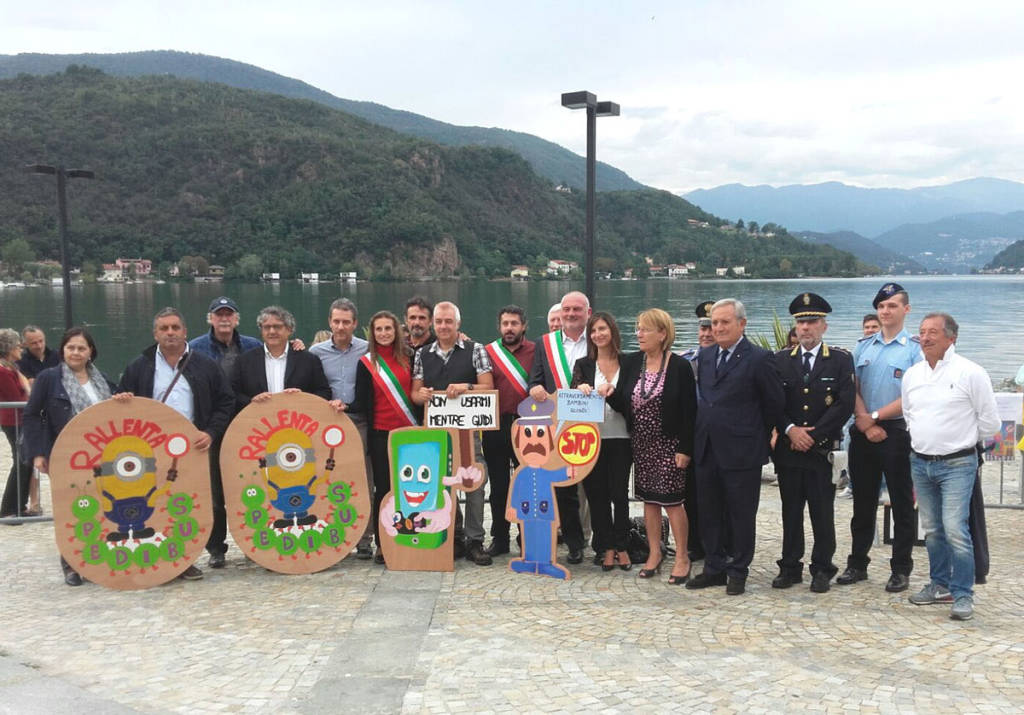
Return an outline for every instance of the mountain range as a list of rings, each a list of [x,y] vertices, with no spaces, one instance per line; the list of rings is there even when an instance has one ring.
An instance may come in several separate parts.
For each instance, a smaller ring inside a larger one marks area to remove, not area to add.
[[[846,230],[876,239],[884,233],[904,224],[922,224],[961,214],[985,212],[1004,213],[1024,210],[1024,183],[992,178],[976,178],[943,185],[903,189],[886,188],[870,189],[833,182],[809,185],[789,185],[780,187],[733,184],[687,192],[684,197],[709,212],[733,220],[741,219],[778,223],[792,230],[828,233]]]
[[[146,51],[114,54],[49,54],[27,53],[0,56],[0,79],[15,77],[19,74],[45,75],[64,71],[70,64],[94,67],[115,76],[171,75],[175,77],[222,83],[230,86],[314,101],[359,117],[396,131],[450,146],[491,146],[509,149],[524,157],[537,173],[555,183],[581,189],[585,187],[585,159],[559,145],[536,136],[504,129],[453,125],[410,112],[391,108],[377,103],[340,98],[306,83],[245,63],[207,55],[172,51]],[[605,163],[596,162],[596,187],[598,191],[631,190],[646,188],[622,171]]]

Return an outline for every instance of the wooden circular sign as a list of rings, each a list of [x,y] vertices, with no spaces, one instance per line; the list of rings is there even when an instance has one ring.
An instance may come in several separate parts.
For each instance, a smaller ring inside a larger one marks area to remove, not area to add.
[[[152,399],[134,397],[124,403],[108,399],[85,410],[71,420],[57,438],[49,460],[56,540],[61,554],[85,579],[116,589],[142,589],[168,582],[186,570],[203,553],[212,523],[208,453],[193,446],[200,433],[193,424],[175,410]]]
[[[276,393],[265,402],[252,402],[236,416],[225,434],[221,449],[221,469],[229,525],[236,544],[255,562],[271,570],[292,574],[312,573],[326,569],[343,559],[355,546],[369,523],[370,503],[362,441],[353,422],[346,414],[336,412],[323,398],[305,393]]]

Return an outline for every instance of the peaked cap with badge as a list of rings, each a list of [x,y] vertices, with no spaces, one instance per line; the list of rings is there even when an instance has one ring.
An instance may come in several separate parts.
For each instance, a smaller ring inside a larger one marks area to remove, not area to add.
[[[832,310],[831,305],[822,297],[816,293],[806,292],[799,295],[790,303],[789,310],[790,314],[798,321],[803,320],[814,320],[826,317]]]
[[[704,301],[696,306],[695,313],[699,320],[699,325],[710,325],[711,321],[711,310],[715,302],[716,301]]]

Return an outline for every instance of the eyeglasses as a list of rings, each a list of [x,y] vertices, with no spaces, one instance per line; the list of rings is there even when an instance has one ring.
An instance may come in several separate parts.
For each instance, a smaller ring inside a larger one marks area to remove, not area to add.
[[[266,324],[266,323],[260,326],[262,331],[278,331],[285,330],[286,326],[283,324]]]

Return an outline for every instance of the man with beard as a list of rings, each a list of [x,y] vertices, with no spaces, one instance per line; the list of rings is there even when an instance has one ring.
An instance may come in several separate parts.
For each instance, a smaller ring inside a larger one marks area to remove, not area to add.
[[[587,295],[574,291],[565,295],[561,302],[561,329],[543,335],[535,350],[529,383],[529,394],[537,402],[543,402],[560,389],[569,389],[574,366],[577,359],[587,354],[587,339],[585,329],[592,310]],[[555,488],[563,537],[569,551],[567,561],[571,564],[581,563],[583,558],[584,535],[579,510],[579,499],[577,485]]]
[[[493,367],[494,384],[499,394],[500,429],[483,432],[483,449],[490,486],[490,507],[492,518],[491,535],[492,539],[488,552],[492,557],[510,553],[510,525],[505,513],[511,469],[519,465],[511,441],[511,427],[517,416],[517,406],[527,395],[528,370],[532,366],[535,347],[534,342],[526,339],[527,320],[523,309],[515,304],[500,308],[498,315],[499,339],[485,346]]]
[[[435,339],[432,330],[433,305],[421,296],[414,296],[407,301],[405,307],[405,332],[404,339],[407,345],[413,353]]]

